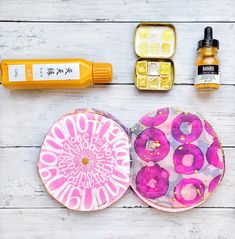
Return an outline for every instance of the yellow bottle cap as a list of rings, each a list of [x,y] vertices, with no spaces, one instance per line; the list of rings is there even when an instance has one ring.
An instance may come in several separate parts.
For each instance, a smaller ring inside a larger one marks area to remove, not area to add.
[[[112,65],[108,63],[94,63],[93,66],[93,79],[94,83],[108,83],[112,81]]]

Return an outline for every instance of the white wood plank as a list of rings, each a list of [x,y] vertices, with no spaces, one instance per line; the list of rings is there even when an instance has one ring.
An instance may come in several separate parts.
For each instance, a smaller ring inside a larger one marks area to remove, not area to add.
[[[235,209],[197,209],[182,213],[176,214],[172,214],[160,212],[153,209],[118,209],[110,208],[99,212],[83,213],[76,213],[63,209],[37,209],[39,210],[23,209],[16,210],[14,209],[5,209],[0,210],[0,221],[1,219],[0,231],[1,239],[16,239],[20,238],[29,239],[33,238],[42,239],[52,239],[77,238],[81,239],[94,238],[98,239],[111,238],[115,239],[122,238],[132,239],[133,238],[158,238],[165,239],[170,238],[174,239],[178,238],[191,239],[204,239],[208,238],[219,239],[232,239],[235,235],[234,227],[235,217]]]
[[[235,163],[233,159],[235,154],[235,100],[234,81],[235,70],[233,61],[235,49],[235,45],[231,43],[231,39],[235,39],[235,1],[205,0],[192,1],[184,0],[153,1],[129,0],[118,1],[110,0],[101,1],[69,0],[42,0],[36,1],[0,0],[0,45],[1,58],[49,58],[81,57],[97,61],[107,61],[113,63],[114,71],[114,83],[133,83],[133,71],[136,58],[133,47],[133,34],[138,21],[174,21],[176,26],[178,35],[177,50],[174,59],[176,66],[176,84],[192,84],[197,41],[203,37],[203,28],[207,25],[213,25],[215,37],[221,42],[220,56],[222,63],[222,86],[220,90],[212,93],[204,92],[197,93],[192,86],[175,86],[173,90],[167,93],[138,92],[133,85],[113,86],[99,86],[83,90],[31,91],[9,91],[0,89],[0,228],[0,239],[23,239],[98,238],[173,238],[201,239],[206,238],[226,239],[235,238],[234,224],[235,220],[235,203],[234,178]],[[77,213],[67,210],[47,195],[37,173],[36,164],[39,148],[14,146],[39,146],[52,123],[60,116],[78,107],[94,107],[111,112],[129,127],[134,124],[141,114],[154,108],[173,105],[193,108],[204,115],[212,124],[222,140],[223,145],[232,147],[225,149],[226,163],[226,173],[223,181],[217,192],[200,208],[177,214],[164,213],[148,207],[129,190],[123,198],[111,207],[103,211],[92,213]],[[43,21],[43,23],[29,23],[1,22],[2,21]],[[205,21],[215,23],[180,23],[179,20],[192,22]],[[45,21],[56,21],[56,23],[49,23]]]
[[[80,57],[89,59],[95,61],[106,61],[113,63],[114,77],[113,83],[133,83],[133,79],[134,65],[137,58],[134,52],[134,33],[137,23],[78,23],[74,24],[64,23],[0,23],[1,32],[0,35],[0,44],[1,58],[64,58],[69,57],[73,58]],[[203,29],[208,23],[177,23],[175,24],[178,35],[176,55],[173,57],[176,68],[176,74],[175,83],[189,84],[193,83],[194,71],[194,66],[196,55],[197,42],[203,37]],[[235,69],[233,60],[235,49],[235,44],[231,44],[231,39],[235,39],[235,23],[213,23],[214,31],[214,36],[220,40],[220,57],[222,64],[221,84],[234,84]]]
[[[90,107],[101,109],[109,112],[117,117],[128,127],[133,126],[137,121],[141,115],[156,108],[171,106],[187,107],[201,113],[213,126],[220,137],[223,145],[228,146],[235,146],[235,103],[234,105],[235,94],[233,86],[222,86],[220,90],[213,92],[198,92],[190,85],[186,86],[178,85],[168,92],[140,92],[131,85],[113,85],[111,86],[98,86],[77,90],[61,90],[9,91],[5,89],[0,90],[1,113],[0,122],[0,146],[40,146],[48,130],[57,119],[66,113],[73,111],[75,108]]]
[[[33,148],[0,148],[0,182],[1,187],[0,192],[0,208],[49,208],[47,207],[53,208],[62,207],[62,205],[58,203],[48,195],[39,177],[36,165],[36,163],[39,153],[39,149]],[[234,188],[235,180],[234,174],[235,168],[235,160],[234,162],[235,149],[225,149],[226,163],[226,173],[220,186],[214,195],[204,204],[200,207],[235,207],[235,192]],[[128,191],[121,200],[111,206],[115,208],[130,207],[147,207],[147,205],[143,202],[129,189]]]
[[[1,12],[0,19],[3,20],[36,20],[45,21],[49,20],[64,21],[81,21],[88,20],[95,21],[99,20],[112,21],[161,21],[199,21],[197,20],[206,21],[230,21],[235,20],[235,15],[234,11],[235,7],[235,2],[230,0],[224,0],[221,4],[221,0],[207,0],[189,1],[185,0],[177,1],[173,0],[163,1],[158,0],[154,1],[130,0],[117,1],[113,0],[105,0],[101,1],[89,0],[90,1],[82,0],[78,1],[74,0],[67,0],[63,1],[57,0],[50,1],[44,0],[37,1],[27,0],[22,1],[16,0],[1,0],[0,5]]]

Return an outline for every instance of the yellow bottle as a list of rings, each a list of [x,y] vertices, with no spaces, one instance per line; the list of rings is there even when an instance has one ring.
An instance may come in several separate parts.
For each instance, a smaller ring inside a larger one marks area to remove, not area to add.
[[[112,81],[112,65],[108,63],[93,63],[89,61],[82,59],[30,59],[26,60],[3,60],[1,63],[1,82],[3,86],[9,89],[31,89],[54,88],[81,88],[89,86],[98,83],[107,83]]]
[[[195,63],[196,71],[195,82],[194,84],[196,89],[201,90],[211,90],[218,89],[220,85],[220,63],[219,59],[217,55],[219,47],[219,41],[213,38],[212,28],[208,26],[208,27],[205,28],[204,33],[204,39],[198,42],[198,56],[196,60],[196,65]]]

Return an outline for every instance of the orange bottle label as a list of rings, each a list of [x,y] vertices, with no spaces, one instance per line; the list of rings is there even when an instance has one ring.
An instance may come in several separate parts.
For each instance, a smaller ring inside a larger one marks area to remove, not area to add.
[[[56,64],[28,64],[12,65],[8,65],[8,76],[9,82],[30,81],[38,81],[59,80],[76,80],[80,79],[80,64],[78,63],[58,63]]]

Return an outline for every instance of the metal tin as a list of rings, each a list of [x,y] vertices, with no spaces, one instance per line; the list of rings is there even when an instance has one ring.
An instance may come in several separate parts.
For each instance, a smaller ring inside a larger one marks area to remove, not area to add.
[[[135,84],[138,89],[143,90],[155,90],[168,91],[173,87],[175,74],[174,63],[170,58],[174,55],[176,47],[176,33],[175,28],[172,24],[158,23],[143,23],[138,25],[135,32],[134,45],[136,54],[139,58],[135,64],[135,70],[134,74]],[[159,72],[165,67],[165,72],[163,73]]]
[[[136,62],[135,66],[135,70],[134,77],[136,87],[141,90],[156,90],[167,91],[171,89],[173,87],[174,83],[174,74],[175,76],[174,67],[174,62],[170,59],[151,59],[151,60],[143,58],[139,58]],[[147,66],[145,71],[146,73],[147,74],[138,72],[138,65],[145,62]],[[163,64],[167,64],[166,68],[169,63],[169,72],[161,70]]]

